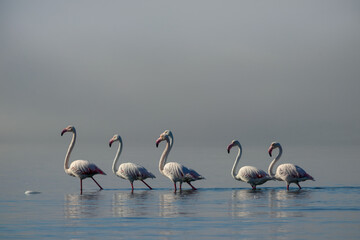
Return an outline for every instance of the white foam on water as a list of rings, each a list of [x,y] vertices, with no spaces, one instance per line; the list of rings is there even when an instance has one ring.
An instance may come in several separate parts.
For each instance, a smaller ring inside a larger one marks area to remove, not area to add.
[[[29,190],[25,191],[25,194],[40,194],[41,192]]]

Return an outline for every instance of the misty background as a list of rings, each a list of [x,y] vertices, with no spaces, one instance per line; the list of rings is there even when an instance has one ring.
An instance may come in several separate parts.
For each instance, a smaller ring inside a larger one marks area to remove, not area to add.
[[[3,165],[13,169],[34,168],[57,171],[64,183],[74,184],[76,190],[78,183],[64,176],[63,161],[71,135],[60,136],[61,130],[70,124],[75,125],[78,136],[72,159],[87,159],[104,169],[110,175],[111,162],[116,150],[108,147],[107,142],[117,132],[124,140],[124,158],[148,167],[160,180],[169,181],[158,173],[157,164],[164,146],[155,149],[155,141],[165,129],[173,130],[175,142],[170,161],[178,161],[202,170],[205,159],[190,160],[194,156],[201,158],[209,148],[214,161],[226,162],[224,173],[229,174],[235,154],[227,155],[226,146],[236,138],[243,144],[245,158],[257,160],[244,162],[266,170],[270,160],[266,151],[272,141],[280,141],[289,157],[289,162],[297,163],[315,176],[346,166],[343,174],[349,174],[345,183],[352,182],[359,166],[358,157],[343,157],[349,146],[360,147],[360,3],[355,1],[195,1],[9,1],[1,0],[0,8],[0,158]],[[294,150],[299,146],[306,146],[317,154],[308,156],[302,152]],[[321,169],[326,160],[335,164],[327,170]],[[213,175],[220,166],[208,167]],[[331,151],[332,161],[322,155]],[[234,187],[239,184],[227,175]],[[184,159],[179,158],[176,154],[183,154]],[[203,173],[211,183],[211,177]]]

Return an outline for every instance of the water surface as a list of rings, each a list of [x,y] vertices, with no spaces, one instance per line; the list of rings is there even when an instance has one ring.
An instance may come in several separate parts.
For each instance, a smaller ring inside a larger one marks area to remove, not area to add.
[[[235,238],[248,239],[270,238],[275,239],[358,239],[360,235],[358,227],[360,223],[360,187],[313,187],[300,190],[293,189],[288,192],[282,188],[268,188],[264,187],[258,190],[225,188],[206,188],[195,191],[191,190],[185,190],[174,194],[170,188],[155,189],[151,191],[144,188],[137,189],[133,194],[127,189],[111,189],[100,191],[93,189],[85,190],[83,196],[76,192],[72,193],[62,193],[58,192],[29,195],[20,194],[9,198],[2,196],[0,204],[1,220],[0,219],[1,236],[8,239],[36,239],[41,238],[72,239],[88,238],[93,239],[101,238],[138,239],[203,239]]]
[[[148,148],[126,148],[120,161],[130,161],[141,164],[156,175],[156,179],[146,181],[154,190],[149,190],[140,182],[135,182],[135,192],[130,193],[130,183],[113,175],[111,171],[111,165],[115,152],[107,146],[90,146],[85,149],[81,145],[76,148],[71,159],[86,159],[95,163],[106,172],[107,176],[95,176],[96,180],[105,188],[100,192],[90,178],[84,180],[84,194],[80,195],[78,179],[65,175],[63,168],[63,162],[68,142],[59,147],[45,148],[41,144],[22,147],[7,147],[0,156],[2,166],[0,170],[0,238],[7,239],[174,239],[259,239],[263,238],[280,239],[360,239],[360,188],[357,184],[357,172],[360,166],[358,159],[358,148],[302,147],[284,149],[283,162],[292,162],[298,164],[308,171],[317,180],[300,183],[303,189],[299,190],[292,184],[288,193],[283,182],[268,182],[255,191],[251,190],[249,185],[235,180],[231,177],[230,171],[237,152],[227,154],[225,143],[223,148],[188,148],[176,147],[169,157],[169,161],[178,161],[198,171],[207,178],[194,183],[198,190],[194,191],[184,184],[184,191],[173,194],[172,182],[158,172],[158,161],[163,149],[157,149],[153,144]],[[271,160],[263,146],[251,148],[245,146],[241,165],[252,165],[266,170]],[[38,191],[42,194],[24,195],[26,190]]]

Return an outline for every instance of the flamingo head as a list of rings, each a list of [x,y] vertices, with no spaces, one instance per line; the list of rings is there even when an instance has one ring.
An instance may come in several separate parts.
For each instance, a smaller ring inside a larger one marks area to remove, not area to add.
[[[231,149],[231,148],[235,146],[240,146],[240,144],[238,140],[234,140],[231,142],[232,143],[228,145],[227,150],[229,154]]]
[[[281,145],[277,142],[272,142],[268,150],[269,156],[272,157],[272,153],[273,149],[277,148]]]
[[[76,131],[74,126],[70,125],[68,126],[62,130],[61,135],[61,136],[66,132],[71,132],[75,133],[75,131]]]
[[[111,147],[112,143],[116,141],[120,141],[118,142],[122,143],[122,139],[121,139],[120,135],[116,134],[110,139],[109,143],[109,147]]]
[[[160,137],[156,140],[156,147],[158,147],[159,143],[165,140],[168,141],[169,141],[169,136],[173,137],[172,136],[172,134],[170,130],[165,130],[161,135],[160,133]]]

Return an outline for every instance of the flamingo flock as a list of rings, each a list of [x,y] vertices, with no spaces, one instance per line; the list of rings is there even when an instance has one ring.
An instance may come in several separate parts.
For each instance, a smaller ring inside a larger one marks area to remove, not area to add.
[[[272,170],[275,164],[280,158],[282,154],[282,148],[279,142],[275,142],[271,143],[268,152],[271,158],[273,149],[279,149],[277,157],[273,159],[268,168],[268,173],[262,170],[252,166],[242,166],[236,174],[236,170],[242,155],[242,146],[238,140],[233,140],[227,147],[228,154],[233,147],[238,147],[238,152],[235,161],[231,170],[231,176],[236,180],[250,184],[254,191],[257,185],[261,185],[271,180],[286,182],[286,189],[289,190],[289,185],[293,183],[297,184],[298,188],[301,189],[299,182],[310,180],[316,180],[300,167],[296,165],[289,163],[282,164],[277,167],[275,175]],[[173,184],[175,194],[177,191],[177,182],[179,182],[179,191],[182,191],[182,184],[186,183],[190,186],[192,190],[197,190],[190,182],[206,179],[196,171],[181,164],[176,162],[170,162],[166,163],[169,154],[173,146],[174,140],[173,133],[169,130],[165,130],[155,142],[157,148],[161,142],[165,141],[166,145],[159,162],[159,169],[160,173],[171,180]],[[103,189],[93,176],[98,174],[103,175],[107,174],[94,164],[84,160],[75,160],[69,165],[70,155],[74,147],[76,140],[76,130],[74,126],[70,125],[61,131],[61,136],[67,132],[72,132],[72,138],[67,151],[64,162],[64,171],[69,175],[80,179],[80,195],[83,191],[82,180],[86,178],[91,178],[101,190]],[[116,134],[109,140],[109,148],[115,142],[119,142],[118,148],[112,164],[112,170],[115,175],[130,182],[132,193],[134,190],[134,181],[138,180],[145,184],[151,190],[153,189],[144,180],[150,178],[157,178],[143,166],[129,162],[120,164],[117,169],[116,167],[123,148],[123,142],[120,135]]]

